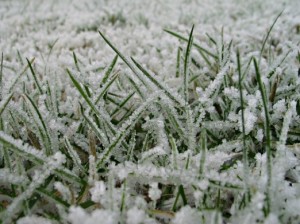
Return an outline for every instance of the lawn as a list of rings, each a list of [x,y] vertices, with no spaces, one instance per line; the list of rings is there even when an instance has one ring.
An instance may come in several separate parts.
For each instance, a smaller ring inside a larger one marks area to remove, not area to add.
[[[111,224],[148,224],[152,223],[195,224],[201,223],[222,224],[260,223],[265,224],[300,224],[300,13],[300,1],[292,0],[261,1],[219,0],[119,0],[40,0],[1,0],[0,5],[0,223],[30,224],[34,223]]]

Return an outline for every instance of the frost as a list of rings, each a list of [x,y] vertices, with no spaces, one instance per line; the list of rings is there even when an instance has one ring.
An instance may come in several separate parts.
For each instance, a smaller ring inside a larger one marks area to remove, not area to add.
[[[158,189],[158,183],[152,183],[151,185],[150,183],[149,196],[153,201],[154,201],[158,200],[161,196],[162,193],[161,190]]]
[[[86,213],[82,208],[78,207],[71,207],[70,209],[69,218],[68,216],[69,221],[73,224],[91,224],[99,222],[100,219],[102,224],[117,224],[118,222],[118,217],[116,212],[113,212],[108,210],[104,210],[98,209],[94,211],[90,214]]]
[[[22,218],[17,221],[17,224],[52,224],[52,222],[51,221],[46,219],[42,217],[34,216],[29,216]]]
[[[199,220],[201,220],[201,218],[200,213],[195,209],[190,208],[192,207],[186,206],[182,208],[181,209],[180,211],[176,213],[175,217],[172,222],[174,224],[190,223],[191,224],[199,224]]]
[[[132,208],[127,211],[127,223],[138,224],[140,224],[144,222],[145,218],[145,214],[144,210],[141,210],[135,207]]]
[[[91,197],[91,198],[94,202],[99,203],[101,199],[101,196],[102,198],[104,194],[105,196],[106,191],[106,187],[103,181],[97,181],[93,184],[95,185],[90,189]]]

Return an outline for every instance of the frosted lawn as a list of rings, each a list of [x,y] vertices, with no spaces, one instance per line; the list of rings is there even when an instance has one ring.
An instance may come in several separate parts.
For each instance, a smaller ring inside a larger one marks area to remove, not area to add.
[[[300,65],[300,2],[295,0],[241,2],[236,0],[220,1],[175,0],[155,1],[105,1],[72,0],[66,1],[14,1],[0,1],[0,47],[1,51],[0,80],[0,223],[130,223],[134,224],[147,223],[299,223],[300,197],[300,143],[299,69]]]

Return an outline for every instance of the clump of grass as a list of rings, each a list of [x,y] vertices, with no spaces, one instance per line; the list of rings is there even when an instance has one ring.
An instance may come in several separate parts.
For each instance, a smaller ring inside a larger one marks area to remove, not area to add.
[[[222,223],[262,222],[272,218],[284,223],[299,223],[299,216],[288,206],[296,204],[299,196],[296,192],[297,175],[289,175],[293,167],[298,167],[298,159],[291,151],[296,150],[300,131],[298,127],[299,117],[294,106],[281,110],[288,105],[294,105],[299,95],[294,91],[284,91],[285,87],[298,89],[297,82],[292,82],[293,74],[286,74],[282,77],[270,75],[270,71],[260,66],[264,49],[279,14],[264,40],[259,57],[248,57],[247,53],[235,49],[235,41],[225,42],[223,36],[218,40],[209,36],[211,45],[205,48],[194,41],[194,25],[188,37],[169,30],[165,31],[181,41],[175,63],[176,71],[173,78],[179,79],[181,84],[171,88],[137,59],[126,57],[102,32],[98,33],[116,54],[102,74],[101,82],[96,87],[85,82],[76,54],[73,53],[74,67],[65,69],[72,85],[59,85],[54,88],[53,80],[38,76],[35,70],[34,60],[29,61],[6,92],[0,90],[0,170],[1,182],[0,219],[5,224],[25,218],[35,220],[36,216],[54,223],[76,222],[76,220],[97,221],[98,217],[104,217],[112,223],[171,222],[178,223],[182,216],[187,224],[195,219],[199,223]],[[32,89],[27,90],[19,78],[29,68],[31,74],[25,84]],[[204,79],[203,66],[210,68],[211,82],[200,82]],[[130,70],[116,71],[116,66],[121,59]],[[276,143],[280,139],[280,150],[285,150],[285,159],[279,156]],[[2,76],[5,72],[2,55],[0,75],[0,86],[3,86]],[[75,94],[74,103],[66,100],[65,94]],[[194,58],[192,51],[198,52],[201,58]],[[206,65],[195,63],[202,60]],[[277,170],[281,172],[279,176],[275,177]],[[279,187],[281,193],[274,193]]]

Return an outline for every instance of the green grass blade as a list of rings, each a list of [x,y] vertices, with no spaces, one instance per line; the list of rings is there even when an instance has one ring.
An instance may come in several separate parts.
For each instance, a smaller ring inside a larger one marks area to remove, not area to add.
[[[265,46],[271,32],[274,26],[281,15],[282,15],[283,11],[281,11],[275,19],[273,23],[268,31],[266,36],[263,42],[262,47],[260,51],[259,63],[260,65],[260,62]]]
[[[79,65],[78,62],[77,57],[74,51],[73,54],[73,58],[75,65],[76,68],[79,73],[80,71]]]
[[[6,107],[10,101],[13,95],[13,93],[11,93],[7,98],[2,101],[4,102],[0,101],[1,102],[0,105],[0,117],[4,111]]]
[[[177,79],[180,75],[180,71],[181,65],[180,60],[181,62],[181,56],[182,48],[180,47],[178,47],[177,53],[176,68],[176,73],[175,77],[177,77]]]
[[[26,94],[24,96],[26,101],[29,106],[30,111],[35,121],[39,131],[41,132],[42,141],[43,141],[46,152],[46,153],[48,156],[53,154],[52,144],[50,134],[46,125],[43,117],[37,106],[31,98]],[[40,131],[41,130],[43,131]]]
[[[118,77],[118,73],[114,76],[113,76],[111,80],[108,80],[110,81],[105,84],[104,85],[100,91],[100,92],[96,98],[95,103],[96,105],[105,94],[109,88],[115,81]]]
[[[184,97],[185,103],[187,106],[189,97],[188,91],[189,69],[190,57],[191,49],[193,42],[193,35],[194,25],[193,25],[191,30],[190,33],[186,50],[184,64],[184,86]]]
[[[100,87],[106,83],[109,78],[110,75],[112,71],[115,66],[118,59],[118,55],[116,55],[109,66],[108,67],[104,75],[104,76],[101,81]]]
[[[118,114],[119,111],[123,109],[123,108],[130,99],[134,96],[135,92],[133,92],[129,94],[119,105],[116,109],[112,112],[111,117],[114,117],[114,115]]]
[[[95,114],[99,115],[100,113],[96,107],[95,107],[90,98],[82,87],[81,85],[75,78],[67,68],[67,72],[71,80],[76,88],[84,99]]]
[[[73,148],[67,137],[65,137],[64,140],[64,142],[69,154],[71,157],[74,164],[85,174],[85,170],[81,163],[80,157],[79,156],[75,150]]]
[[[31,72],[35,82],[40,93],[41,94],[43,94],[43,92],[40,84],[38,79],[37,78],[37,77],[32,66],[31,62],[26,58],[28,66],[29,66]]]
[[[62,206],[67,209],[68,208],[70,207],[70,204],[62,199],[60,198],[62,197],[55,196],[55,192],[50,192],[45,189],[40,187],[41,188],[37,188],[35,191],[39,194],[44,197],[51,202],[55,202],[54,203]]]

